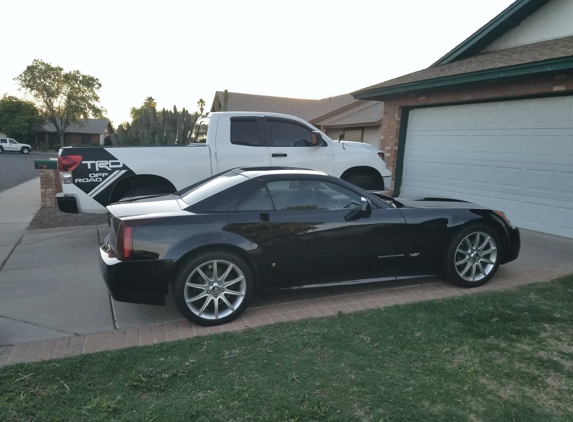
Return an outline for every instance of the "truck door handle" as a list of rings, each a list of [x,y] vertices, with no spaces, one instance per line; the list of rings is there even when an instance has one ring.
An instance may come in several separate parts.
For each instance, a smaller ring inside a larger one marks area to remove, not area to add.
[[[272,153],[272,157],[287,157],[287,153]]]

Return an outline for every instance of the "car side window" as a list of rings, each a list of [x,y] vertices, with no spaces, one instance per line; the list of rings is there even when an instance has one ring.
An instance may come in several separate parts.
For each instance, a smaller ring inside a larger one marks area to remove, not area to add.
[[[244,119],[233,119],[231,121],[231,143],[236,145],[251,146],[261,146],[261,141],[259,133],[258,122],[256,118]]]
[[[359,195],[343,187],[333,183],[313,180],[285,180],[283,181],[274,181],[267,184],[271,197],[277,210],[296,210],[300,211],[309,210],[327,210],[350,209],[361,209],[361,200]]]
[[[265,186],[262,186],[250,195],[237,206],[237,211],[266,211],[274,209],[273,203]]]
[[[312,131],[307,127],[290,122],[268,119],[267,124],[271,137],[273,146],[284,147],[300,147],[311,146],[311,141]]]
[[[13,145],[17,144],[17,142],[11,139],[7,140],[9,141],[9,144],[13,144]]]
[[[0,143],[5,144],[7,143],[7,139],[3,138],[5,139],[0,139]]]

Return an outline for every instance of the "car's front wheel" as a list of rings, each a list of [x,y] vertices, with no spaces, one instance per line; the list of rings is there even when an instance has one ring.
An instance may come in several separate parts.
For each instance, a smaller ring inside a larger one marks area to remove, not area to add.
[[[30,148],[26,147],[22,148],[20,152],[23,154],[28,154],[30,152]]]
[[[447,278],[451,283],[461,287],[471,288],[483,285],[493,277],[499,266],[499,262],[501,258],[501,244],[498,236],[494,230],[488,226],[480,224],[471,226],[464,229],[455,236],[450,245],[447,252],[445,273]]]
[[[223,324],[231,321],[238,317],[245,309],[253,294],[254,284],[252,271],[242,258],[233,253],[225,251],[212,251],[197,255],[184,264],[177,274],[173,284],[173,293],[175,302],[180,312],[189,320],[200,325],[209,326]]]

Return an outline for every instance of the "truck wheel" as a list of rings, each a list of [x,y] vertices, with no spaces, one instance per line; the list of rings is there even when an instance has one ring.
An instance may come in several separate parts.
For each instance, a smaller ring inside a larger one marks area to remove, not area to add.
[[[371,177],[367,175],[361,174],[354,174],[349,176],[344,180],[355,185],[365,190],[374,190],[378,189],[378,185],[376,181]]]
[[[157,195],[165,193],[160,189],[156,187],[150,186],[141,186],[132,188],[123,194],[120,199],[131,197],[143,196],[150,195]]]
[[[22,148],[20,152],[23,154],[28,154],[30,151],[31,150],[27,147],[23,147],[25,148]]]
[[[3,153],[4,151],[2,147],[0,147],[0,153]]]

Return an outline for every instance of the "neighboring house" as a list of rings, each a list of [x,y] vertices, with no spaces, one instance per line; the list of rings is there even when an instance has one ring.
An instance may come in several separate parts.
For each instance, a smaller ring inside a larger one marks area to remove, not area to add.
[[[376,101],[368,101],[356,100],[349,94],[342,95],[319,100],[300,99],[247,94],[230,92],[227,107],[227,111],[258,111],[282,113],[296,116],[305,120],[317,127],[333,139],[338,140],[341,134],[348,141],[366,142],[379,148],[380,140],[380,129],[384,104]],[[217,91],[213,102],[218,101],[223,102],[223,91]],[[213,106],[211,112],[215,111]]]
[[[384,101],[381,148],[385,151],[387,163],[394,173],[394,194],[405,196],[446,196],[469,200],[492,208],[504,210],[516,226],[543,232],[573,238],[573,0],[518,0],[439,60],[428,68],[351,93],[355,99]]]
[[[110,121],[107,119],[84,119],[82,123],[73,125],[68,127],[64,136],[65,145],[74,145],[78,146],[95,145],[104,145],[114,131]],[[36,138],[38,143],[59,143],[55,127],[52,123],[48,123],[38,128]]]

